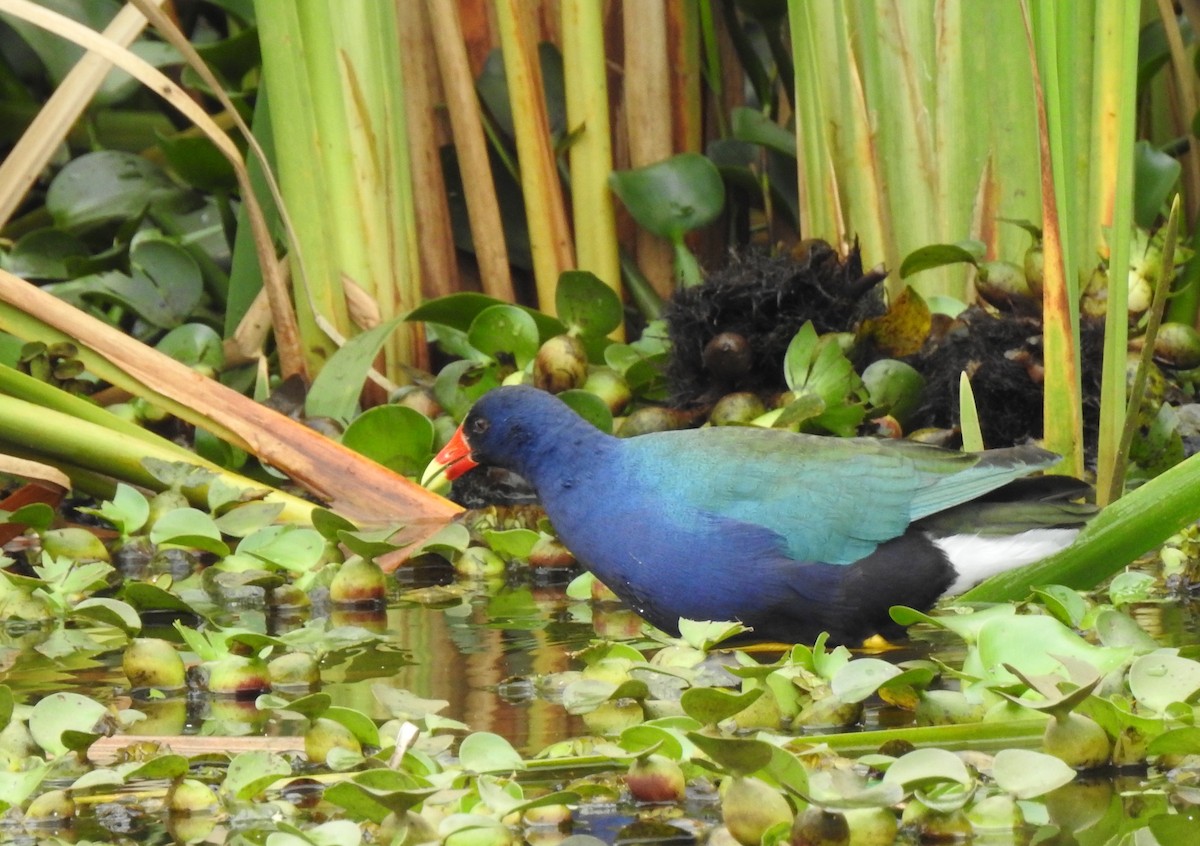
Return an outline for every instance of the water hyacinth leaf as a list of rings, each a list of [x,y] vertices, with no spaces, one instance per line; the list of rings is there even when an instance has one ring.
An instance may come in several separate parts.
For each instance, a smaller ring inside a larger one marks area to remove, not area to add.
[[[1132,570],[1128,570],[1114,576],[1108,587],[1109,598],[1114,605],[1121,606],[1146,601],[1152,598],[1156,588],[1157,580],[1150,574]]]
[[[916,623],[924,623],[953,632],[969,644],[977,642],[980,630],[990,621],[1016,616],[1017,610],[1013,604],[998,604],[993,606],[977,610],[964,607],[960,609],[952,609],[963,613],[947,613],[932,615],[903,606],[892,606],[889,610],[890,615],[894,621],[903,626],[910,626]]]
[[[4,515],[3,522],[19,524],[39,533],[48,531],[56,518],[54,509],[44,503],[31,503],[21,507],[10,513],[0,511],[0,515]]]
[[[540,344],[536,324],[533,319],[525,310],[509,305],[497,305],[484,310],[472,322],[468,334],[468,339],[472,347],[495,361],[508,360],[518,368],[523,368],[535,358]]]
[[[199,266],[191,255],[173,242],[157,238],[147,238],[136,241],[130,250],[129,257],[132,274],[127,289],[127,306],[148,321],[162,328],[177,327],[196,309],[203,293],[203,279]]]
[[[161,137],[158,144],[170,169],[187,184],[206,192],[230,191],[237,188],[237,177],[229,161],[206,136],[176,134],[171,136]]]
[[[565,591],[567,598],[574,600],[585,601],[591,598],[593,586],[596,581],[596,577],[588,571],[584,571],[570,581]]]
[[[58,757],[71,749],[63,740],[63,735],[68,731],[91,734],[108,713],[107,708],[99,702],[79,694],[68,692],[57,692],[44,697],[33,706],[28,721],[29,732],[33,739],[48,755]]]
[[[831,689],[835,697],[844,702],[861,702],[876,692],[880,686],[899,675],[903,672],[892,663],[878,659],[868,657],[850,661],[838,670],[833,676],[830,683]]]
[[[577,714],[587,713],[595,709],[604,702],[626,698],[640,700],[646,699],[650,694],[645,682],[635,679],[629,679],[618,685],[606,680],[585,678],[571,683],[562,692],[562,706],[568,713]]]
[[[358,528],[354,523],[330,510],[322,508],[315,508],[312,517],[313,526],[326,540],[335,541],[339,540],[339,533],[343,531],[353,531]]]
[[[104,597],[91,597],[76,604],[72,610],[72,615],[84,617],[120,629],[127,634],[134,634],[141,630],[142,623],[137,611],[129,604],[120,600]]]
[[[889,766],[883,777],[885,783],[898,784],[908,791],[940,782],[952,782],[962,785],[971,785],[974,781],[961,758],[945,749],[933,748],[925,748],[910,752],[897,759]]]
[[[332,704],[332,697],[327,693],[318,691],[294,699],[290,701],[282,701],[277,705],[272,701],[270,706],[298,714],[310,720],[323,716]],[[267,705],[265,696],[260,698],[260,702]]]
[[[143,763],[139,766],[125,774],[126,782],[145,779],[172,779],[181,777],[189,773],[190,765],[187,757],[177,754],[160,754]]]
[[[765,690],[761,687],[738,693],[718,688],[700,687],[692,687],[683,692],[680,703],[685,713],[703,725],[714,725],[739,713],[759,699]]]
[[[148,206],[159,201],[181,197],[186,194],[162,170],[141,156],[120,151],[108,150],[86,154],[72,160],[53,179],[46,195],[46,208],[60,228],[75,233],[83,233],[109,223],[123,223],[141,216]]]
[[[488,732],[474,732],[463,739],[459,749],[459,760],[464,769],[475,773],[510,772],[525,769],[525,763],[520,755],[506,739],[496,734]]]
[[[975,794],[975,784],[964,784],[954,781],[944,780],[925,784],[913,789],[913,798],[936,813],[943,814],[950,814],[965,807]]]
[[[731,111],[731,128],[734,139],[759,145],[793,158],[796,156],[796,134],[780,125],[758,110],[745,107],[737,107]]]
[[[1139,228],[1152,231],[1163,214],[1182,172],[1182,166],[1176,158],[1155,148],[1149,141],[1142,139],[1134,144],[1134,221]]]
[[[0,266],[17,276],[29,280],[55,281],[71,278],[71,264],[87,259],[90,254],[87,245],[72,234],[56,228],[44,228],[32,231],[18,239],[9,252],[0,254]]]
[[[434,430],[433,423],[420,412],[404,406],[382,405],[368,410],[351,422],[342,437],[342,443],[351,449],[402,475],[417,478],[433,458]]]
[[[907,255],[901,263],[899,274],[901,279],[906,279],[914,274],[922,271],[959,263],[976,264],[986,253],[986,245],[974,240],[965,240],[951,244],[932,244],[917,249]]]
[[[1076,775],[1076,771],[1058,758],[1039,752],[1020,749],[1005,749],[996,753],[991,774],[1000,789],[1019,799],[1028,799],[1043,795],[1072,781]]]
[[[198,617],[197,612],[183,599],[155,584],[128,580],[121,586],[120,597],[142,613],[167,612]]]
[[[151,541],[158,545],[169,544],[206,551],[221,556],[229,555],[230,550],[221,538],[220,531],[211,516],[195,508],[186,507],[171,510],[162,515],[155,523],[149,534]]]
[[[1200,663],[1178,656],[1173,650],[1163,649],[1138,658],[1129,669],[1128,680],[1130,690],[1139,704],[1157,713],[1162,713],[1174,702],[1187,702],[1200,688]]]
[[[380,824],[389,814],[402,814],[419,804],[435,792],[434,788],[415,787],[411,777],[403,773],[383,768],[366,771],[329,786],[322,795],[324,799],[345,809],[353,820],[367,820]]]
[[[125,535],[131,535],[145,526],[150,514],[149,502],[141,492],[124,482],[119,482],[112,499],[104,502],[93,512],[114,525]]]
[[[382,555],[396,550],[400,547],[390,540],[397,534],[397,528],[388,526],[379,529],[356,531],[342,531],[338,533],[338,541],[353,553],[367,560],[372,560]]]
[[[51,763],[37,758],[28,758],[19,771],[0,770],[0,810],[4,810],[24,804],[42,784],[50,770]]]
[[[437,832],[443,843],[458,843],[506,844],[511,842],[512,834],[504,824],[492,817],[471,813],[456,813],[443,818],[438,825]]]
[[[932,326],[932,315],[929,306],[916,290],[909,285],[894,299],[886,314],[866,319],[863,323],[861,334],[873,340],[880,350],[892,356],[903,357],[915,354],[924,346]]]
[[[617,329],[623,319],[623,306],[616,292],[592,272],[580,270],[567,270],[560,275],[556,291],[556,307],[559,318],[571,331],[590,336],[605,336]]]
[[[726,621],[695,621],[681,618],[679,622],[680,635],[687,645],[702,651],[707,651],[718,644],[747,630],[741,623]]]
[[[251,751],[238,754],[231,760],[221,787],[221,792],[240,800],[250,800],[257,796],[264,790],[279,780],[292,776],[292,767],[282,755],[264,751]]]
[[[199,323],[186,323],[170,330],[154,347],[161,352],[180,362],[190,366],[203,365],[216,369],[222,367],[224,363],[223,343],[219,334],[209,326]]]
[[[428,301],[410,312],[405,319],[409,321],[422,321],[446,326],[464,333],[468,332],[473,321],[485,309],[507,303],[489,296],[474,292],[461,292]],[[567,331],[566,325],[561,321],[547,314],[522,307],[538,326],[540,342]]]
[[[1135,654],[1144,654],[1156,650],[1160,645],[1130,616],[1114,609],[1103,609],[1096,617],[1093,627],[1099,637],[1100,643],[1106,646],[1131,648]]]
[[[815,771],[809,775],[809,787],[806,796],[821,807],[828,809],[848,810],[856,808],[888,808],[904,800],[905,790],[898,782],[880,781],[870,785],[854,771],[831,768]]]
[[[276,823],[276,830],[267,835],[265,840],[266,846],[359,846],[363,838],[363,828],[356,822],[349,820],[332,820],[302,829],[286,823]]]
[[[788,750],[778,746],[773,746],[772,757],[763,770],[782,787],[795,795],[808,797],[811,789],[809,772],[799,757]]]
[[[246,538],[269,526],[283,510],[283,504],[259,501],[239,504],[217,517],[215,521],[219,531],[224,535],[239,538]]]
[[[1150,817],[1148,821],[1149,832],[1153,835],[1154,841],[1159,844],[1179,844],[1200,842],[1200,818],[1194,810],[1185,810],[1175,814],[1161,813]]]
[[[529,555],[540,536],[538,532],[528,529],[519,528],[507,530],[486,530],[482,533],[485,542],[492,550],[504,558],[522,560],[527,559]]]
[[[776,747],[763,741],[750,739],[711,736],[697,732],[689,732],[686,737],[701,751],[725,772],[741,775],[749,775],[757,772],[768,766],[773,758]]]
[[[310,417],[327,417],[340,421],[347,421],[354,417],[362,387],[378,353],[387,339],[404,318],[398,317],[382,323],[349,339],[326,362],[314,380],[305,400],[305,414]]]
[[[1093,645],[1050,616],[1020,616],[994,619],[985,624],[978,632],[978,659],[983,668],[999,668],[1005,664],[1014,666],[1027,676],[1047,675],[1061,672],[1061,663],[1055,656],[1077,659],[1090,664],[1102,675],[1119,667],[1128,661],[1133,652],[1126,648],[1113,648]]]
[[[378,728],[372,719],[361,712],[354,709],[335,705],[331,705],[320,715],[325,718],[333,720],[343,725],[365,746],[379,747],[381,743]]]
[[[721,212],[725,199],[724,183],[715,165],[706,157],[697,153],[682,153],[644,167],[609,173],[610,186],[639,224],[654,234],[677,244],[681,242],[684,234],[712,222]]]
[[[11,689],[8,685],[0,685],[0,730],[7,726],[11,721],[14,712],[15,702]]]
[[[461,420],[475,401],[485,393],[501,383],[494,365],[482,365],[477,362],[464,360],[451,363],[440,370],[434,382],[433,393],[438,402],[454,419]]]
[[[570,389],[557,394],[559,398],[583,418],[605,433],[611,434],[613,430],[613,415],[603,400],[595,394],[587,390],[577,389]]]
[[[1065,625],[1076,627],[1080,624],[1087,611],[1087,602],[1078,591],[1059,585],[1047,585],[1034,588],[1033,593],[1047,610],[1057,619]]]
[[[623,729],[617,743],[626,751],[641,756],[656,752],[678,762],[683,756],[683,745],[675,733],[657,725],[641,724]]]
[[[1200,727],[1190,726],[1184,726],[1167,730],[1150,741],[1147,747],[1147,752],[1151,755],[1195,755],[1200,754]]]

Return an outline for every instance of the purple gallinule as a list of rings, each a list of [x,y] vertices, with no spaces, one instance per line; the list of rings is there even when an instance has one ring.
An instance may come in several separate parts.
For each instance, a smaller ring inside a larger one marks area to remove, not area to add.
[[[1057,462],[1057,455],[1031,445],[968,454],[907,441],[829,438],[753,427],[726,427],[664,432],[622,439],[601,432],[552,395],[528,386],[495,388],[480,399],[435,461],[452,480],[476,465],[500,466],[522,476],[533,487],[559,536],[576,558],[644,618],[665,631],[676,633],[679,618],[741,621],[759,641],[806,642],[827,630],[834,642],[856,644],[874,633],[896,634],[887,609],[898,604],[925,609],[943,595],[959,592],[994,573],[1037,560],[1069,544],[1094,508],[1068,501],[1087,487],[1062,477],[1024,478]]]

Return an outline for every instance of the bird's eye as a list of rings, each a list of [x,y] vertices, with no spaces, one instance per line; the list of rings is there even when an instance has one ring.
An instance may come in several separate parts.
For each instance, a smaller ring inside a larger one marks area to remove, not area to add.
[[[470,430],[473,435],[481,435],[486,432],[489,427],[489,421],[485,418],[475,418],[470,425]]]

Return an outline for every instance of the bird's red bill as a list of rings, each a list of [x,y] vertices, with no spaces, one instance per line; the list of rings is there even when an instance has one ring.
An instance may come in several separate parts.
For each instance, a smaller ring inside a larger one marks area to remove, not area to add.
[[[471,450],[460,426],[449,441],[435,457],[435,462],[445,467],[445,475],[447,479],[452,481],[478,465],[471,457]]]

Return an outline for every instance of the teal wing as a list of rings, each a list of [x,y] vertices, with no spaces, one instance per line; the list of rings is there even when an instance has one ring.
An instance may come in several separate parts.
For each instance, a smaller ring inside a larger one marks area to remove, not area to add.
[[[731,427],[642,436],[626,442],[626,455],[641,484],[658,487],[657,501],[679,520],[696,519],[688,514],[723,520],[734,530],[739,524],[768,530],[779,536],[793,560],[849,564],[871,553],[878,544],[903,534],[911,522],[971,500],[1055,462],[1058,456],[1033,446],[976,453],[962,453],[907,441],[825,438],[771,430]]]

